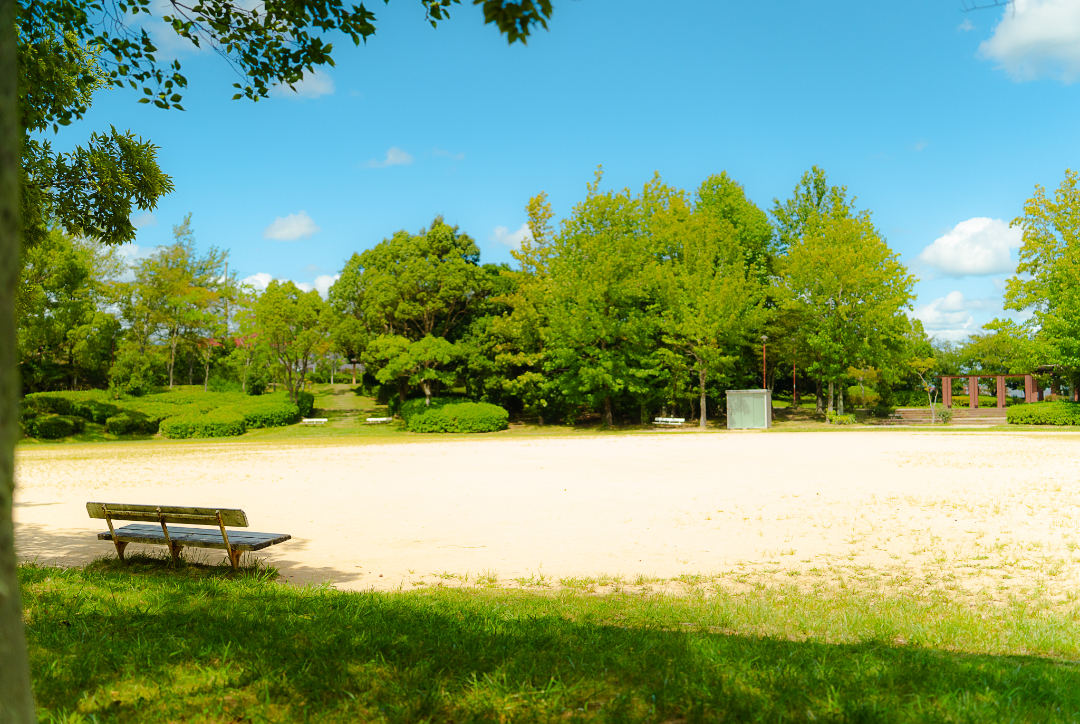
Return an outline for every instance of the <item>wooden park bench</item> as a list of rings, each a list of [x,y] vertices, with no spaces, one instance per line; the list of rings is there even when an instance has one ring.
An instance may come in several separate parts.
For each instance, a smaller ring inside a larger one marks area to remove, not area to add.
[[[90,518],[106,520],[110,531],[98,534],[98,539],[114,542],[119,559],[124,560],[124,551],[129,543],[168,545],[175,562],[184,546],[225,549],[232,568],[237,569],[242,552],[259,550],[290,539],[291,535],[231,530],[227,530],[226,526],[249,526],[244,510],[88,502],[87,507]],[[157,525],[130,524],[114,529],[113,520],[124,521],[143,521]],[[217,529],[212,528],[168,527],[173,524],[217,525]]]
[[[313,425],[317,426],[326,424],[328,420],[327,418],[303,418],[301,422],[302,425]]]
[[[678,418],[658,417],[654,419],[654,424],[667,425],[681,425],[685,423],[685,418]]]

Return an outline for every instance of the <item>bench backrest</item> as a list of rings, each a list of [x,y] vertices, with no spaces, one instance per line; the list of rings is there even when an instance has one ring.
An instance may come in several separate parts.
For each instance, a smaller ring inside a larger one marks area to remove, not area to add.
[[[87,502],[87,510],[90,518],[150,522],[164,522],[168,524],[187,524],[218,525],[218,514],[222,525],[245,527],[249,525],[247,517],[243,510],[234,509],[144,505],[113,503]]]

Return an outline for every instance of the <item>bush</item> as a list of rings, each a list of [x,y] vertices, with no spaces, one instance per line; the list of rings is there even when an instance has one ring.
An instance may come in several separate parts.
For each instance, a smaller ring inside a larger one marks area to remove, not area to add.
[[[300,415],[297,405],[287,401],[273,400],[264,401],[252,400],[229,408],[241,414],[248,429],[284,426],[295,423]]]
[[[253,396],[259,396],[264,394],[268,385],[268,381],[263,377],[257,377],[253,375],[247,380],[246,387],[247,394]]]
[[[67,437],[75,433],[74,418],[67,416],[51,414],[44,414],[35,418],[30,431],[32,435],[40,439],[57,439]]]
[[[943,408],[936,411],[936,418],[943,424],[950,424],[954,416],[953,410],[948,408]]]
[[[468,401],[461,398],[436,396],[431,398],[429,407],[426,403],[426,398],[416,398],[407,400],[401,404],[395,397],[388,406],[391,412],[398,415],[407,423],[412,416],[420,414],[426,414],[432,410],[441,408],[450,405],[463,403]]]
[[[106,423],[107,419],[119,413],[122,409],[116,405],[98,400],[88,399],[74,402],[72,408],[73,414],[95,423]]]
[[[31,410],[39,414],[68,415],[73,414],[73,402],[70,396],[53,393],[35,393],[24,397],[22,404],[24,410]]]
[[[827,421],[830,423],[840,425],[855,424],[855,414],[840,414],[836,412],[829,412],[827,415]]]
[[[105,423],[106,429],[110,434],[119,435],[152,434],[158,432],[159,421],[139,412],[128,409],[106,419]]]
[[[245,423],[243,415],[233,409],[221,408],[205,413],[192,413],[169,418],[162,421],[159,426],[159,430],[163,436],[172,439],[219,437],[235,436],[242,435],[246,430]]]
[[[313,408],[314,399],[314,395],[311,393],[303,391],[298,391],[296,394],[296,405],[302,417],[309,417]]]
[[[491,432],[506,429],[508,425],[508,414],[506,410],[496,405],[485,403],[463,402],[439,406],[433,405],[422,412],[411,411],[406,419],[407,429],[419,433],[434,432],[449,432],[470,433]],[[403,406],[403,418],[406,412]]]
[[[1034,403],[1020,404],[1008,407],[1006,412],[1008,424],[1053,425],[1080,425],[1080,403],[1066,402],[1042,402]]]

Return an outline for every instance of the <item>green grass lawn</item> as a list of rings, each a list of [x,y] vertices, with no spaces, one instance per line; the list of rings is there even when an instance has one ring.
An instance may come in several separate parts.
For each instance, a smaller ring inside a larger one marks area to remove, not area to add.
[[[975,608],[924,595],[904,598],[841,591],[808,595],[793,588],[763,588],[743,595],[692,587],[685,596],[619,593],[597,596],[572,591],[536,592],[490,588],[434,588],[408,593],[354,593],[277,584],[273,572],[182,564],[175,568],[160,558],[135,557],[126,564],[107,559],[78,570],[25,565],[20,570],[36,694],[43,722],[304,722],[637,721],[1022,722],[1075,721],[1080,707],[1080,650],[1076,612],[1050,611],[1029,603]]]

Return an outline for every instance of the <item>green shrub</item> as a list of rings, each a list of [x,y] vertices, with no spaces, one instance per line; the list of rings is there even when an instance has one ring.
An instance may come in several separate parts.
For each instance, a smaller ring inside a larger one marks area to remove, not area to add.
[[[830,423],[840,425],[855,424],[855,414],[840,414],[836,412],[827,412],[827,421]]]
[[[255,399],[227,408],[234,410],[243,416],[246,428],[251,429],[284,426],[295,423],[300,415],[298,407],[294,404],[285,400],[264,400]]]
[[[106,423],[107,419],[119,413],[122,409],[114,404],[98,400],[88,399],[73,402],[72,413],[89,421],[99,423]]]
[[[949,408],[943,408],[936,411],[936,418],[943,424],[950,424],[954,416],[953,410]]]
[[[24,410],[30,409],[40,414],[69,415],[73,414],[73,401],[70,396],[62,393],[34,393],[25,397],[22,404]]]
[[[57,439],[67,437],[75,433],[75,425],[72,417],[52,414],[43,414],[33,420],[32,435],[40,439]]]
[[[461,402],[439,406],[432,406],[421,412],[410,411],[406,421],[407,429],[417,433],[442,432],[476,433],[502,430],[508,428],[508,414],[506,410],[496,405],[485,403]]]
[[[412,416],[419,414],[425,414],[432,410],[437,409],[453,404],[459,404],[468,401],[457,397],[443,397],[437,396],[431,398],[430,407],[426,403],[426,398],[416,398],[407,400],[401,404],[395,397],[388,406],[391,412],[398,415],[407,423]]]
[[[1008,424],[1053,425],[1080,425],[1080,403],[1066,402],[1042,402],[1036,403],[1019,404],[1008,407],[1006,412]]]
[[[149,417],[143,413],[131,410],[125,410],[105,420],[106,429],[110,434],[119,435],[152,434],[157,433],[160,420]]]
[[[243,415],[233,409],[221,408],[205,413],[192,413],[169,418],[162,421],[159,426],[159,430],[163,436],[172,439],[223,437],[242,435],[246,429]]]
[[[314,395],[311,393],[303,391],[298,391],[296,394],[296,405],[302,417],[309,417],[313,408],[314,399]]]

